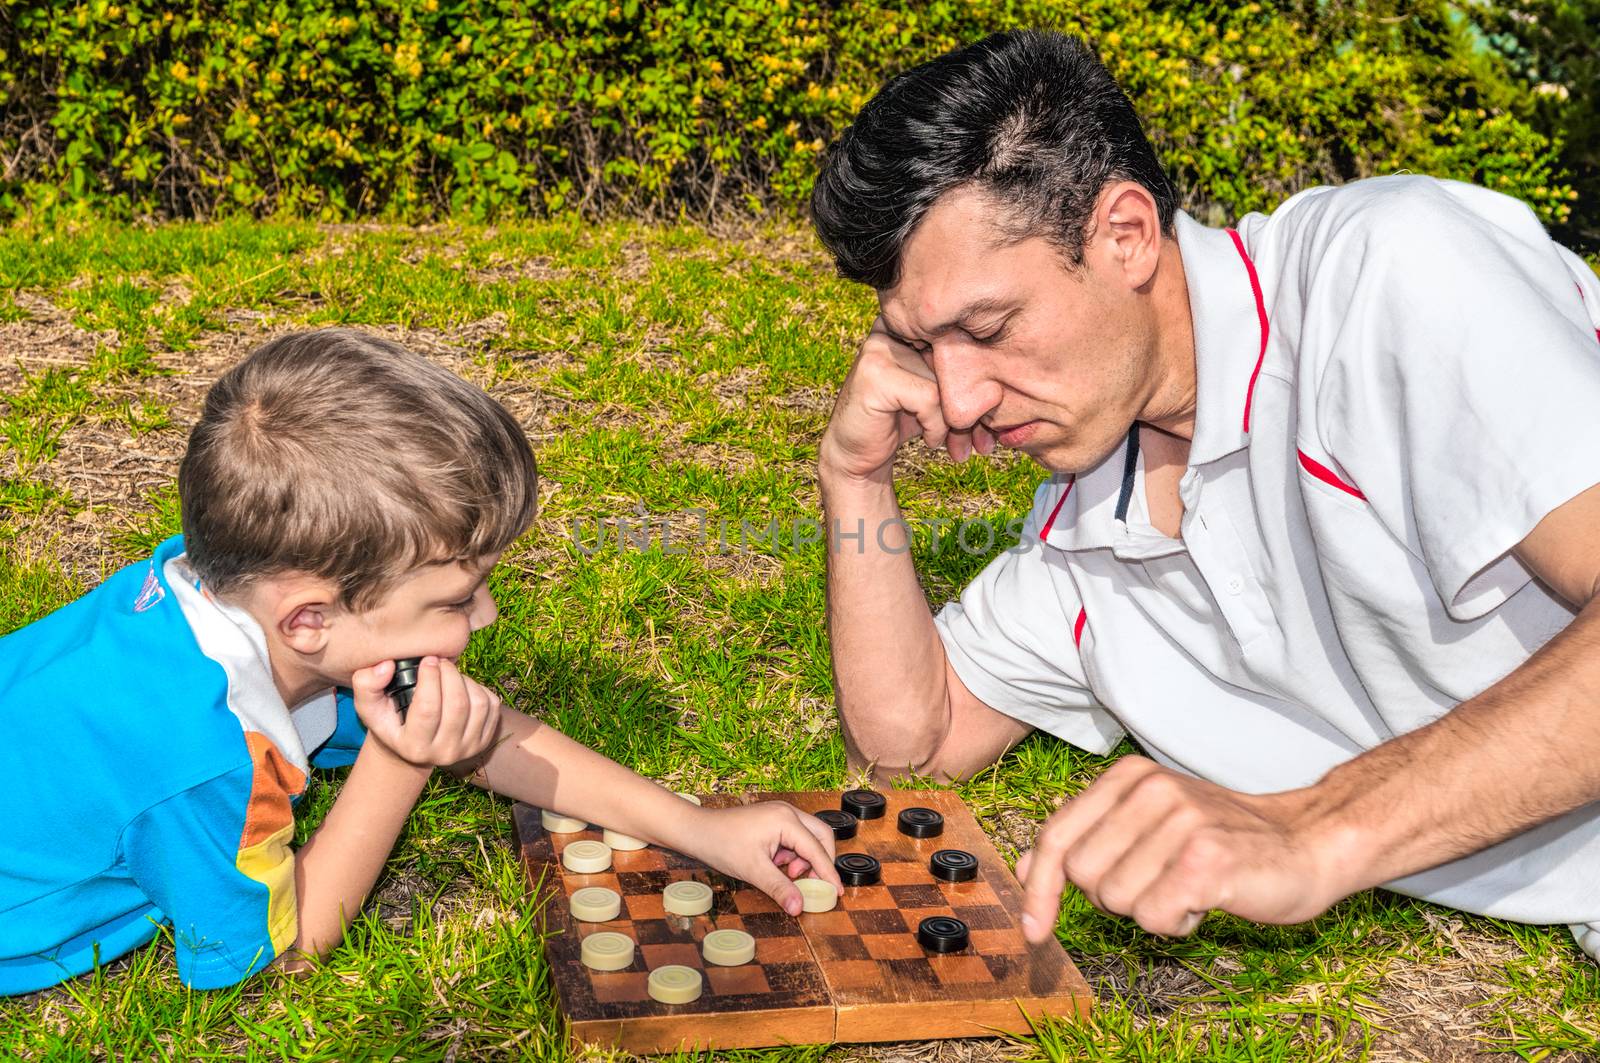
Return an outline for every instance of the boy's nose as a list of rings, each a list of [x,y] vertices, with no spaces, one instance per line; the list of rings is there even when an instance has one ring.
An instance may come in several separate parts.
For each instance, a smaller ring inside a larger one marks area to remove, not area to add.
[[[479,594],[472,611],[469,615],[469,623],[473,631],[479,630],[495,622],[498,616],[498,608],[492,596],[485,590]]]

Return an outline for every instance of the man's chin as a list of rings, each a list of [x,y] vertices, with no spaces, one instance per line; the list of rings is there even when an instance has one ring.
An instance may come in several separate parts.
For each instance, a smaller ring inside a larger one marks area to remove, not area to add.
[[[1040,444],[1028,445],[1018,449],[1052,474],[1061,475],[1080,475],[1096,467],[1117,450],[1123,436],[1097,453],[1086,453],[1083,447],[1067,441],[1045,442]]]

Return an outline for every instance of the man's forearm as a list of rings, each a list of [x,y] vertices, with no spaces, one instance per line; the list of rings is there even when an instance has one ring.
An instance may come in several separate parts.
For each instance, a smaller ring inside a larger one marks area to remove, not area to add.
[[[295,875],[299,932],[295,945],[283,958],[284,967],[296,971],[303,963],[296,953],[324,956],[340,942],[345,929],[363,906],[432,770],[411,764],[374,739],[365,742],[325,821],[296,852]]]
[[[890,482],[848,482],[823,470],[820,482],[828,533],[827,611],[838,708],[851,767],[860,769],[871,762],[890,772],[920,766],[932,756],[949,725],[949,699],[944,652],[909,552],[909,537]]]
[[[1393,880],[1473,853],[1600,798],[1600,604],[1592,602],[1573,622],[1506,678],[1427,726],[1398,737],[1334,769],[1317,784],[1297,794],[1343,894]]]

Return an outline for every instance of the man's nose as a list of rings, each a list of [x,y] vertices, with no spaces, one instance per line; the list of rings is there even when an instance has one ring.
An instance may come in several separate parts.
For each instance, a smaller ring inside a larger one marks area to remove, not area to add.
[[[931,357],[931,363],[939,388],[942,412],[948,427],[958,431],[970,430],[982,417],[998,407],[1001,388],[989,375],[988,368],[982,354],[969,349],[936,346]]]

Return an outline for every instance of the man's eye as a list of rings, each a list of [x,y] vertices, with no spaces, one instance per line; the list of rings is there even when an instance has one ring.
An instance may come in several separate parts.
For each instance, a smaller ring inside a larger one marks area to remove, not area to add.
[[[989,344],[997,342],[1006,334],[1006,327],[1002,326],[984,335],[971,334],[974,341],[981,344]]]

